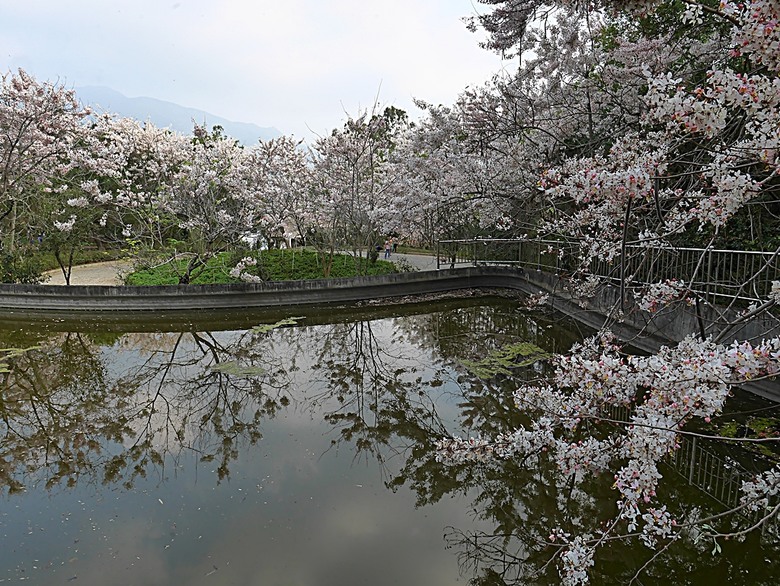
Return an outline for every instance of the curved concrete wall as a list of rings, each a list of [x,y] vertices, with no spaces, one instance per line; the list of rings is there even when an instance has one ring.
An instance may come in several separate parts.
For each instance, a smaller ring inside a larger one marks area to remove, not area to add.
[[[532,294],[544,291],[550,293],[550,306],[594,329],[600,329],[609,319],[605,317],[619,304],[618,289],[606,285],[584,306],[568,293],[568,281],[547,273],[495,266],[463,268],[356,278],[229,285],[143,287],[22,285],[0,284],[0,309],[12,313],[56,314],[63,312],[75,314],[115,312],[164,312],[254,308],[276,308],[348,303],[368,300],[420,295],[468,289],[506,288]],[[634,306],[628,310],[620,321],[609,320],[611,330],[623,340],[642,350],[655,351],[663,344],[676,342],[699,329],[699,320],[690,309],[674,308],[652,317]],[[750,321],[742,326],[730,340],[760,339],[780,332],[776,319]],[[779,384],[773,380],[745,386],[751,391],[778,401],[780,397]],[[711,326],[719,321],[714,314],[703,318]]]
[[[551,293],[550,306],[596,329],[603,326],[607,315],[620,304],[617,287],[603,286],[584,306],[568,292],[568,281],[544,272],[497,266],[480,266],[434,271],[416,272],[367,277],[226,285],[144,286],[65,286],[0,284],[0,310],[41,312],[163,312],[220,309],[267,308],[294,306],[338,304],[369,300],[447,292],[465,289],[500,288],[519,290],[529,294],[543,291]],[[658,340],[677,341],[699,329],[699,320],[691,309],[675,307],[652,316],[634,306],[628,308],[619,322],[612,321],[612,329],[624,339],[629,340],[633,337],[652,338],[647,349],[656,346]],[[740,339],[751,339],[780,334],[776,319],[759,319],[743,325],[734,337]],[[714,324],[722,321],[724,314],[721,308],[717,313],[703,315],[703,320],[709,327],[708,334],[716,333]]]
[[[569,282],[549,273],[497,266],[480,266],[435,271],[413,272],[370,277],[274,282],[254,284],[159,286],[65,286],[0,284],[0,310],[42,313],[49,312],[163,312],[220,309],[267,308],[351,303],[359,301],[439,293],[467,289],[501,288],[519,290],[529,294],[545,291],[551,294],[550,305],[595,329],[603,327],[607,316],[620,304],[617,287],[603,286],[584,306],[568,292]],[[699,322],[693,311],[684,307],[675,307],[652,316],[634,306],[628,308],[619,322],[612,321],[612,329],[625,340],[636,336],[654,338],[646,349],[656,346],[657,340],[676,341],[699,329]],[[744,325],[734,336],[742,340],[778,335],[777,320],[754,320]],[[707,334],[715,333],[713,325],[724,318],[721,308],[717,314],[703,316],[704,322],[711,326]]]
[[[517,270],[500,267],[470,267],[466,268],[341,279],[274,282],[254,284],[219,285],[155,286],[138,287],[126,286],[104,286],[0,285],[0,309],[9,310],[95,312],[118,311],[163,311],[273,307],[352,302],[365,300],[443,292],[472,288],[505,288],[527,290],[528,285]]]

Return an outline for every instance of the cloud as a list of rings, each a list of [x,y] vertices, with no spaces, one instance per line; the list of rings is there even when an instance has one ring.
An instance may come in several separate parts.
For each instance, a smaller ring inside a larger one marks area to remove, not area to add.
[[[501,67],[500,59],[478,48],[478,38],[467,31],[460,18],[474,11],[470,0],[430,0],[422,4],[416,0],[285,0],[224,0],[218,3],[208,0],[184,0],[162,3],[157,0],[83,0],[65,3],[54,0],[30,0],[24,3],[8,3],[0,27],[0,41],[7,50],[5,69],[23,67],[41,79],[63,79],[71,85],[106,85],[129,96],[149,96],[209,111],[226,118],[277,127],[300,136],[308,133],[307,126],[323,134],[360,108],[369,108],[378,94],[382,103],[410,109],[413,96],[436,103],[450,103],[466,85],[482,83]]]

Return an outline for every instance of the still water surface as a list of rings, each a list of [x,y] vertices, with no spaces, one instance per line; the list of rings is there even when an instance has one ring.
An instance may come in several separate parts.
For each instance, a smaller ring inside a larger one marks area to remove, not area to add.
[[[615,498],[607,482],[592,482],[579,491],[560,483],[551,468],[526,470],[511,462],[448,468],[436,462],[432,442],[443,434],[498,433],[518,421],[511,407],[511,384],[481,381],[462,366],[507,343],[529,342],[549,352],[564,351],[581,336],[574,326],[553,316],[529,313],[507,300],[462,301],[375,312],[309,315],[274,329],[256,327],[288,316],[211,314],[194,322],[88,322],[7,320],[0,331],[2,347],[31,349],[8,360],[9,372],[3,374],[0,537],[0,583],[293,585],[408,584],[557,584],[555,567],[542,568],[550,552],[540,545],[554,526],[591,529],[612,514]],[[778,551],[756,538],[711,557],[709,544],[678,547],[643,575],[644,583],[715,584],[727,579],[744,584],[776,584]],[[641,546],[604,548],[593,583],[624,583],[653,553]],[[708,511],[717,505],[679,480],[670,482],[672,504]],[[539,364],[525,376],[539,375]]]

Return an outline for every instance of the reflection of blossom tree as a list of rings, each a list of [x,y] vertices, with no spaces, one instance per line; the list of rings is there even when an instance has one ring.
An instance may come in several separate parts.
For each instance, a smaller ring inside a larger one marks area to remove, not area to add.
[[[577,334],[579,325],[571,320],[562,321],[559,314],[544,315],[518,309],[516,302],[492,300],[488,306],[484,300],[475,299],[471,305],[465,306],[462,301],[457,301],[448,306],[446,302],[438,311],[414,316],[409,316],[399,323],[399,328],[403,330],[408,339],[438,349],[440,354],[447,357],[456,356],[460,360],[482,358],[486,352],[504,345],[509,341],[520,339],[544,348],[551,352],[564,352],[581,337]]]
[[[572,458],[570,473],[561,474],[560,450],[539,445],[538,449],[515,453],[514,458],[496,458],[480,452],[478,439],[465,457],[443,463],[433,438],[446,436],[445,428],[451,424],[434,397],[445,386],[448,393],[458,389],[458,419],[472,437],[502,438],[523,427],[530,429],[540,421],[536,413],[516,410],[518,378],[534,378],[534,369],[482,380],[462,370],[454,381],[450,361],[473,353],[473,337],[457,335],[471,329],[462,312],[453,311],[451,323],[442,315],[435,327],[448,346],[449,369],[442,360],[409,385],[392,370],[399,357],[379,349],[385,341],[374,330],[348,325],[332,329],[320,366],[328,375],[329,392],[341,402],[326,419],[339,427],[341,441],[352,443],[360,454],[377,459],[382,465],[388,488],[410,487],[417,495],[417,506],[428,506],[455,495],[469,495],[476,517],[492,526],[491,531],[467,531],[451,527],[445,534],[446,543],[457,550],[461,564],[476,584],[557,583],[557,563],[573,564],[572,555],[588,555],[588,544],[571,536],[588,535],[590,540],[604,540],[598,555],[599,565],[589,571],[593,579],[617,579],[625,583],[640,573],[655,580],[674,578],[685,584],[691,560],[712,549],[712,541],[704,534],[741,522],[737,517],[721,515],[724,509],[699,492],[659,479],[658,490],[663,492],[667,509],[679,512],[680,536],[672,539],[673,548],[660,541],[655,553],[634,545],[643,537],[640,530],[619,533],[603,521],[614,507],[613,478],[605,473],[579,474],[581,459]],[[742,556],[763,556],[755,538],[748,543],[733,546],[700,572],[738,580],[747,563]],[[591,443],[614,432],[614,422],[593,420],[573,430],[566,446],[590,450]],[[429,336],[432,322],[416,316],[402,320],[393,335]],[[762,562],[761,569],[752,570],[751,579],[760,584],[777,569]],[[544,331],[542,317],[528,332]],[[652,528],[654,519],[642,518]],[[491,450],[501,448],[492,441]]]
[[[184,451],[195,452],[202,462],[219,462],[216,470],[219,481],[229,477],[229,464],[238,457],[241,443],[255,444],[262,437],[261,426],[265,419],[274,417],[280,408],[290,402],[285,394],[288,384],[284,368],[273,368],[274,353],[262,341],[263,335],[250,332],[240,334],[180,333],[164,347],[157,348],[133,374],[143,392],[139,393],[133,445],[129,451],[161,445],[160,456],[171,455],[175,460]],[[120,454],[119,465],[124,464],[126,455]],[[162,465],[162,457],[155,463]]]
[[[377,335],[377,328],[381,330],[383,322],[355,322],[329,326],[325,332],[317,331],[319,352],[313,372],[321,372],[328,388],[318,397],[319,402],[335,398],[338,407],[325,416],[326,421],[338,428],[342,440],[354,443],[357,452],[356,457],[362,454],[376,458],[384,466],[388,457],[384,450],[391,446],[392,428],[386,418],[384,403],[391,397],[403,396],[414,391],[415,382],[410,378],[412,367],[407,356],[403,356],[393,338]],[[402,449],[396,444],[392,444],[392,452]]]
[[[0,483],[11,492],[23,490],[26,483],[43,478],[49,488],[61,482],[73,485],[84,476],[95,478],[99,476],[100,462],[106,461],[107,441],[121,441],[128,431],[123,407],[134,390],[128,386],[111,383],[94,345],[84,335],[66,334],[53,338],[39,348],[28,351],[10,361],[2,382],[2,416],[5,430],[0,445],[3,464],[0,468]]]
[[[238,456],[238,447],[242,440],[252,444],[260,439],[262,422],[288,403],[286,370],[271,367],[273,356],[261,339],[264,335],[250,333],[231,336],[193,333],[144,337],[143,345],[125,349],[139,360],[115,374],[100,347],[81,334],[66,334],[51,338],[37,350],[31,350],[10,360],[3,381],[2,417],[5,429],[0,447],[2,461],[0,481],[11,492],[22,490],[26,484],[44,480],[49,488],[64,482],[70,487],[80,480],[108,483],[122,482],[129,488],[138,476],[145,477],[152,468],[163,469],[167,457],[177,458],[185,451],[195,452],[202,461],[218,461],[217,473],[220,480],[228,476],[230,462]],[[120,338],[119,344],[132,345],[136,340],[130,335]]]
[[[489,530],[466,530],[455,527],[446,528],[444,537],[447,545],[455,550],[465,575],[473,576],[471,584],[496,584],[559,583],[555,561],[570,550],[570,545],[548,529],[551,525],[570,535],[575,532],[601,535],[606,528],[601,521],[614,505],[614,492],[606,475],[591,477],[579,482],[558,472],[554,453],[542,452],[515,459],[477,458],[447,465],[438,460],[434,436],[440,436],[446,425],[428,397],[437,390],[433,379],[422,383],[419,393],[389,390],[383,394],[381,402],[373,407],[381,424],[373,427],[356,417],[359,424],[347,427],[342,437],[358,446],[372,446],[372,453],[401,455],[400,464],[385,482],[394,491],[406,486],[415,491],[419,508],[435,504],[444,499],[466,495],[477,518],[493,527]],[[639,570],[652,582],[690,583],[690,560],[710,553],[713,544],[694,528],[706,522],[714,527],[727,520],[718,518],[724,508],[701,493],[670,480],[660,484],[669,508],[683,512],[689,526],[685,536],[693,538],[676,540],[672,549],[659,548],[660,555],[610,537],[598,555],[599,565],[590,571],[593,581],[628,583]],[[522,425],[530,425],[531,419],[520,415],[514,405],[513,386],[509,380],[484,382],[462,375],[459,386],[463,394],[458,406],[462,419],[475,437],[497,437]],[[699,573],[711,577],[726,576],[737,584],[746,568],[750,568],[752,584],[771,584],[777,565],[763,560],[768,555],[756,534],[744,543],[732,545]],[[574,442],[587,440],[584,435]],[[639,533],[628,536],[637,539]]]
[[[473,495],[473,506],[481,518],[490,522],[496,528],[493,533],[466,536],[453,529],[447,533],[448,544],[461,548],[463,567],[485,566],[485,562],[465,545],[479,542],[480,555],[493,549],[490,555],[501,555],[508,564],[505,572],[528,577],[534,576],[540,564],[540,551],[546,547],[546,516],[536,519],[533,513],[549,508],[548,502],[566,501],[569,505],[558,510],[558,514],[576,518],[594,518],[593,511],[599,501],[580,488],[561,481],[548,466],[540,465],[533,475],[514,462],[504,462],[491,466],[447,466],[437,460],[434,438],[446,435],[448,415],[441,415],[439,398],[458,389],[458,416],[472,428],[489,436],[518,423],[509,389],[500,395],[469,375],[453,373],[452,360],[473,355],[475,341],[472,335],[474,319],[495,325],[504,321],[516,327],[518,318],[501,309],[482,307],[457,310],[433,316],[411,316],[398,320],[389,335],[379,323],[350,323],[330,326],[325,334],[315,332],[320,353],[315,370],[323,373],[326,388],[317,399],[323,403],[335,398],[336,408],[326,415],[326,420],[338,429],[339,439],[333,443],[352,443],[358,455],[376,459],[382,467],[387,487],[394,491],[406,485],[416,492],[418,506],[432,505],[449,496],[468,493]],[[417,351],[446,343],[448,353],[433,352],[427,365],[428,356],[404,357],[394,342],[404,337],[419,339],[430,337],[429,344],[420,344]],[[495,569],[491,563],[485,576],[493,575]]]

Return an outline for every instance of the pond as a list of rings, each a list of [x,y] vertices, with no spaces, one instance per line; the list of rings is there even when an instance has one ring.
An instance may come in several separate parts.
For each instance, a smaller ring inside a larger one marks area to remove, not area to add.
[[[467,367],[500,346],[521,342],[538,352],[563,352],[583,334],[559,316],[528,312],[513,300],[490,298],[294,315],[215,313],[193,315],[190,319],[39,320],[10,316],[0,326],[0,345],[26,350],[10,358],[2,381],[0,556],[0,582],[45,584],[276,584],[280,585],[421,584],[557,584],[559,579],[543,542],[553,527],[590,528],[612,515],[615,498],[609,482],[594,481],[576,489],[560,481],[550,466],[525,469],[512,461],[447,467],[437,461],[433,442],[444,435],[497,434],[519,421],[511,405],[511,378],[480,379]],[[680,544],[647,568],[639,582],[776,584],[780,562],[770,539],[752,536],[711,556],[712,544]],[[593,584],[624,583],[655,553],[640,545],[615,545],[599,551]],[[670,470],[666,484],[671,505],[706,514],[719,510],[716,502]],[[533,359],[519,376],[538,376],[545,368]]]

